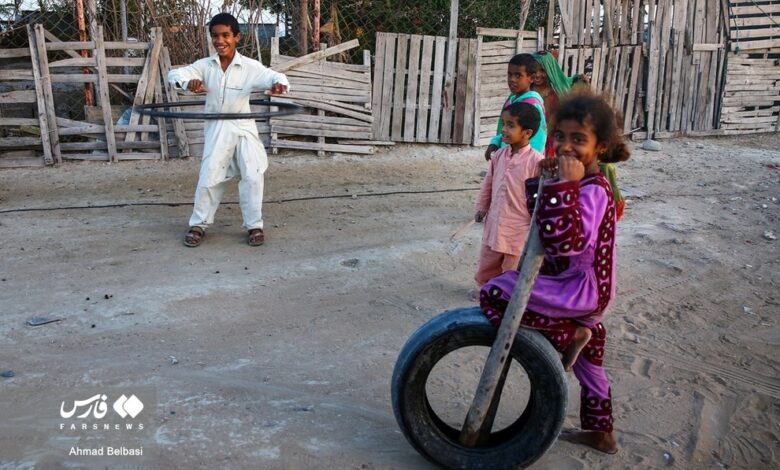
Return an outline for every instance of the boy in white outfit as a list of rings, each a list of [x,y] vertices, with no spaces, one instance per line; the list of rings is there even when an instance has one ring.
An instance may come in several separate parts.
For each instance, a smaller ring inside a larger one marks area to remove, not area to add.
[[[260,246],[264,241],[262,210],[264,172],[268,165],[267,156],[253,119],[206,120],[203,157],[194,200],[194,206],[184,244],[190,248],[200,245],[206,229],[214,220],[214,216],[225,190],[227,182],[235,176],[240,176],[239,189],[239,200],[245,229],[249,230],[248,243],[252,246]],[[210,33],[217,55],[199,60],[192,64],[169,72],[168,79],[175,87],[197,93],[206,93],[205,113],[251,113],[249,99],[252,92],[258,89],[269,89],[271,94],[282,94],[288,91],[289,83],[285,75],[264,67],[261,63],[237,53],[236,46],[240,39],[238,22],[231,14],[221,13],[213,17],[209,24]]]

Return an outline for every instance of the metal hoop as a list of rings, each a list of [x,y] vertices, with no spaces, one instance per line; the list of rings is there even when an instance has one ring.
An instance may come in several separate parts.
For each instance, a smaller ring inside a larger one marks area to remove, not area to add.
[[[256,119],[297,114],[303,112],[303,107],[294,103],[283,101],[276,102],[265,99],[253,99],[248,102],[254,105],[260,105],[277,107],[282,109],[275,111],[267,111],[244,113],[208,113],[186,112],[164,111],[155,111],[154,109],[159,108],[182,107],[204,105],[206,101],[187,101],[171,103],[155,103],[134,105],[134,110],[141,114],[147,115],[153,117],[189,119],[220,120],[243,119]]]

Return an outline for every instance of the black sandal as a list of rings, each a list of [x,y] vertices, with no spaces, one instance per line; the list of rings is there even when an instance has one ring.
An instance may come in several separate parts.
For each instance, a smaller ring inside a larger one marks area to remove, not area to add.
[[[186,234],[184,240],[184,245],[188,247],[196,247],[200,245],[204,236],[205,236],[205,232],[202,228],[197,226],[192,226]]]
[[[253,229],[249,230],[248,241],[249,246],[261,246],[264,242],[264,234],[263,230],[258,228],[259,229]]]

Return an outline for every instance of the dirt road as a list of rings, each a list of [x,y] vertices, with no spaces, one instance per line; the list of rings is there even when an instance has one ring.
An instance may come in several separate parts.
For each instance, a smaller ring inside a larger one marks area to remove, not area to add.
[[[198,161],[66,164],[58,168],[0,171],[0,371],[13,370],[15,377],[0,379],[0,468],[141,465],[158,468],[431,468],[401,436],[391,411],[389,381],[398,350],[413,330],[440,311],[467,305],[482,227],[475,224],[454,242],[448,237],[471,218],[483,163],[480,149],[399,146],[370,157],[277,156],[272,159],[266,180],[266,246],[247,247],[234,186],[201,247],[192,250],[181,245],[197,176]],[[606,367],[611,376],[620,454],[609,457],[560,440],[536,466],[540,468],[772,468],[780,463],[780,399],[778,249],[780,230],[780,134],[747,138],[667,141],[659,153],[638,151],[618,171],[629,202],[618,236],[619,295],[606,320],[608,334]],[[134,418],[113,416],[108,430],[96,416],[101,402],[111,408],[120,395],[136,395],[144,409]],[[479,370],[465,369],[437,399],[447,401],[478,376]],[[578,426],[578,386],[571,377],[568,426]],[[62,413],[96,395],[86,418],[63,418]],[[125,453],[142,448],[142,455],[108,456],[71,455],[76,448]],[[62,320],[33,328],[24,323],[34,315]]]

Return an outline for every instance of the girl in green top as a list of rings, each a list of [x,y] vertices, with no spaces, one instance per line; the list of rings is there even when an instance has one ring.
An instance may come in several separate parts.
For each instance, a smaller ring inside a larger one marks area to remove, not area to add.
[[[532,55],[540,66],[537,70],[532,87],[543,99],[546,117],[554,116],[559,106],[559,100],[569,92],[575,84],[580,83],[586,84],[590,81],[586,73],[570,77],[566,76],[552,53],[545,51],[540,51]],[[607,163],[600,163],[601,171],[610,183],[614,196],[618,219],[622,218],[625,202],[621,194],[617,183],[615,165]],[[554,156],[554,151],[551,145],[553,139],[548,139],[545,149],[545,156]]]

